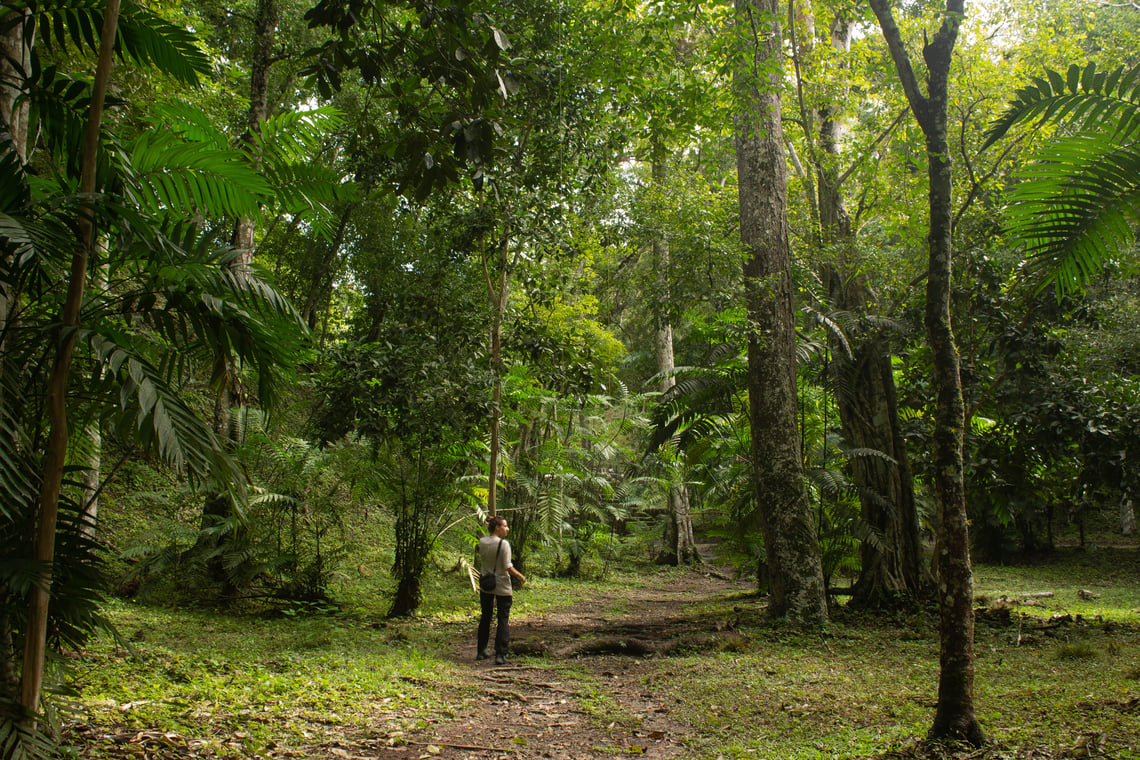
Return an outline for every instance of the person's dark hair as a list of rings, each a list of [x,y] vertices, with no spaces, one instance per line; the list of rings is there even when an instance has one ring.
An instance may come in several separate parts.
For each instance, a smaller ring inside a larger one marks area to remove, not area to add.
[[[497,516],[489,516],[486,521],[487,523],[489,533],[494,533],[498,526],[506,522],[505,518],[495,515]]]

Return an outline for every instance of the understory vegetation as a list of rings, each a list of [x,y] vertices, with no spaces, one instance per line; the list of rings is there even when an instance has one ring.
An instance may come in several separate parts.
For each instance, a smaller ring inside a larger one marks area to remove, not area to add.
[[[1140,491],[1140,15],[1134,2],[751,0],[0,0],[0,760],[53,760],[59,755],[282,757],[489,753],[570,757],[658,752],[671,758],[907,756],[958,741],[993,757],[1136,756],[1137,495]],[[510,557],[533,583],[518,598],[514,672],[471,669],[473,557],[489,520],[509,519]],[[504,727],[482,746],[471,738],[490,725]]]
[[[490,693],[471,662],[476,606],[468,580],[461,574],[439,574],[426,586],[422,613],[412,620],[388,621],[374,579],[358,576],[342,581],[352,607],[304,614],[236,615],[153,607],[120,598],[106,608],[119,637],[106,635],[67,659],[78,712],[66,719],[65,744],[84,757],[356,757],[380,747],[407,747],[416,758],[442,725],[459,721],[474,702],[504,700],[524,711],[527,702],[503,693]],[[880,615],[835,609],[832,623],[814,634],[768,625],[755,591],[738,585],[709,596],[695,596],[684,605],[686,620],[709,635],[663,653],[558,656],[551,629],[515,639],[520,652],[548,652],[519,656],[519,663],[548,669],[573,707],[590,718],[582,739],[592,753],[636,756],[638,744],[629,738],[646,717],[627,706],[628,695],[613,686],[613,672],[636,663],[638,689],[679,727],[688,758],[799,758],[912,757],[929,724],[937,680],[938,632],[930,610]],[[979,714],[994,742],[984,757],[1135,757],[1140,746],[1140,563],[1133,546],[1067,548],[1025,564],[977,565]],[[545,614],[585,604],[582,615],[599,620],[576,640],[607,638],[629,612],[631,588],[680,584],[692,572],[622,561],[588,579],[541,578],[516,595],[516,627],[530,620],[540,632]]]

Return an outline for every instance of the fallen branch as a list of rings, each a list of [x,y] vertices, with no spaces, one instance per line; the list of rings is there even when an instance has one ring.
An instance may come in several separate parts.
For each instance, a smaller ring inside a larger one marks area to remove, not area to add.
[[[417,746],[433,746],[472,751],[483,751],[507,753],[513,751],[509,748],[486,746],[457,744],[435,741],[423,742],[405,739],[402,743]]]

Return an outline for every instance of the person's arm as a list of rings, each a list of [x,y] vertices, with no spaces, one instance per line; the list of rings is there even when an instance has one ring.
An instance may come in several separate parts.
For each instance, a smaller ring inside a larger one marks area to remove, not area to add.
[[[506,552],[506,568],[509,575],[520,582],[520,584],[525,585],[526,579],[514,566],[512,560],[510,544],[504,541]]]

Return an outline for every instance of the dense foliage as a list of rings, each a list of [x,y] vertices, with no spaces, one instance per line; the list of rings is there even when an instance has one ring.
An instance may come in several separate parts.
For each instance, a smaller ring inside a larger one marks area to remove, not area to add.
[[[667,562],[723,560],[764,588],[783,581],[763,532],[772,494],[757,492],[757,409],[768,396],[747,356],[769,346],[755,314],[776,281],[746,274],[741,209],[736,166],[741,100],[733,85],[758,58],[735,9],[724,3],[357,0],[348,3],[251,0],[233,6],[6,0],[0,10],[0,755],[51,751],[43,677],[64,681],[57,653],[85,645],[109,592],[158,604],[223,606],[297,614],[360,604],[358,576],[392,616],[413,616],[438,572],[464,567],[486,511],[509,514],[516,560],[531,572],[577,576],[605,573],[616,542]],[[947,186],[948,314],[961,364],[964,492],[975,551],[993,560],[1050,551],[1067,528],[1107,522],[1131,536],[1140,477],[1140,348],[1135,280],[1140,25],[1129,8],[1011,2],[966,11],[946,87],[946,151],[956,169]],[[856,607],[921,605],[931,589],[930,547],[940,520],[936,354],[922,324],[928,296],[927,146],[872,10],[828,3],[780,9],[789,61],[779,81],[786,200],[787,284],[795,321],[795,425],[807,501],[801,547],[819,555],[827,587],[851,586]],[[899,40],[919,40],[940,28],[916,10],[897,18]]]

